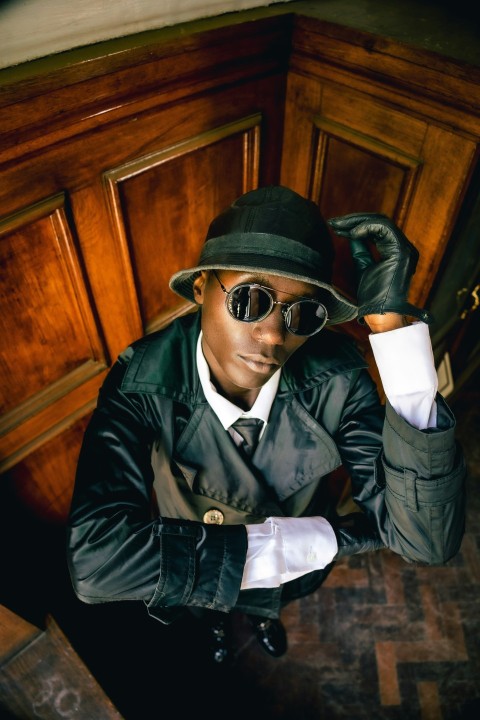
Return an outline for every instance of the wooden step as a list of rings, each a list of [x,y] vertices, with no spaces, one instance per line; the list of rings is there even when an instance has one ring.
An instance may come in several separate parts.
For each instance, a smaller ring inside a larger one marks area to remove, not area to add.
[[[47,616],[44,631],[28,622],[4,606],[0,605],[0,716],[22,720],[57,720],[61,718],[74,718],[78,720],[89,720],[100,717],[104,720],[123,720],[121,716],[70,644],[52,616]]]

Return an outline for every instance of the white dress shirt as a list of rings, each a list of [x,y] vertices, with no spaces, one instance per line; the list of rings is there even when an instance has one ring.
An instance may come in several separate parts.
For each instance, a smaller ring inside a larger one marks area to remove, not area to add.
[[[336,536],[330,523],[324,517],[306,517],[298,518],[270,517],[263,523],[246,526],[248,537],[248,548],[241,589],[249,589],[261,587],[277,587],[281,584],[313,570],[325,568],[333,559],[338,551]],[[386,396],[397,413],[413,426],[420,429],[436,427],[436,405],[435,400],[438,384],[428,326],[420,322],[401,328],[369,336],[372,349]],[[246,413],[217,392],[210,380],[210,372],[202,350],[202,332],[197,343],[197,364],[201,384],[207,400],[225,428],[239,445],[241,438],[230,426],[241,417],[253,417],[262,419],[265,427],[277,391],[281,370],[280,368],[261,389],[253,407]]]
[[[278,387],[281,371],[280,367],[261,389],[251,409],[244,411],[226,398],[218,393],[210,379],[210,373],[208,365],[204,356],[201,344],[202,336],[201,331],[197,343],[197,366],[202,387],[207,401],[219,419],[225,430],[229,432],[238,446],[244,439],[231,427],[240,417],[261,419],[264,424],[259,437],[262,437]]]

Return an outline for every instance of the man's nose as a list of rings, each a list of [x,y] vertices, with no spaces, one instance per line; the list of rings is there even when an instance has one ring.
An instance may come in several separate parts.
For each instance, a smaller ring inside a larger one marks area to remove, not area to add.
[[[254,338],[265,343],[272,345],[282,345],[285,341],[287,331],[281,306],[277,305],[267,317],[254,325]]]

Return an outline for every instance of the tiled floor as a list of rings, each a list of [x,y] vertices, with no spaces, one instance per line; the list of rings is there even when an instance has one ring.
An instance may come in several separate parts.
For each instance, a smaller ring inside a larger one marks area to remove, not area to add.
[[[236,658],[231,669],[223,671],[211,666],[206,658],[206,639],[203,628],[190,616],[183,622],[166,627],[150,619],[142,605],[119,603],[87,607],[74,598],[64,564],[63,540],[57,529],[40,545],[34,540],[40,536],[34,520],[22,518],[21,528],[11,511],[1,520],[8,542],[12,542],[12,526],[17,531],[15,568],[4,568],[3,580],[10,571],[15,594],[10,596],[4,582],[2,602],[32,622],[41,623],[48,608],[126,720],[149,720],[172,715],[180,720],[193,714],[220,716],[235,720],[468,720],[480,717],[480,452],[480,383],[472,381],[452,403],[458,419],[458,436],[466,452],[469,467],[467,525],[461,552],[443,568],[413,567],[387,551],[339,561],[320,591],[287,607],[282,617],[289,634],[289,652],[280,659],[272,659],[257,645],[241,615],[235,619]],[[23,563],[36,557],[49,553],[51,577],[45,576],[45,565],[23,572]]]

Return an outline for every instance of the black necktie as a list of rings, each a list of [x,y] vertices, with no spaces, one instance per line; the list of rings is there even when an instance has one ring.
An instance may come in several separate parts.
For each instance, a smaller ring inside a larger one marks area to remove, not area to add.
[[[242,448],[246,455],[250,457],[253,453],[258,442],[260,433],[264,424],[262,420],[255,418],[240,418],[231,425],[242,437],[243,441],[240,447]]]

